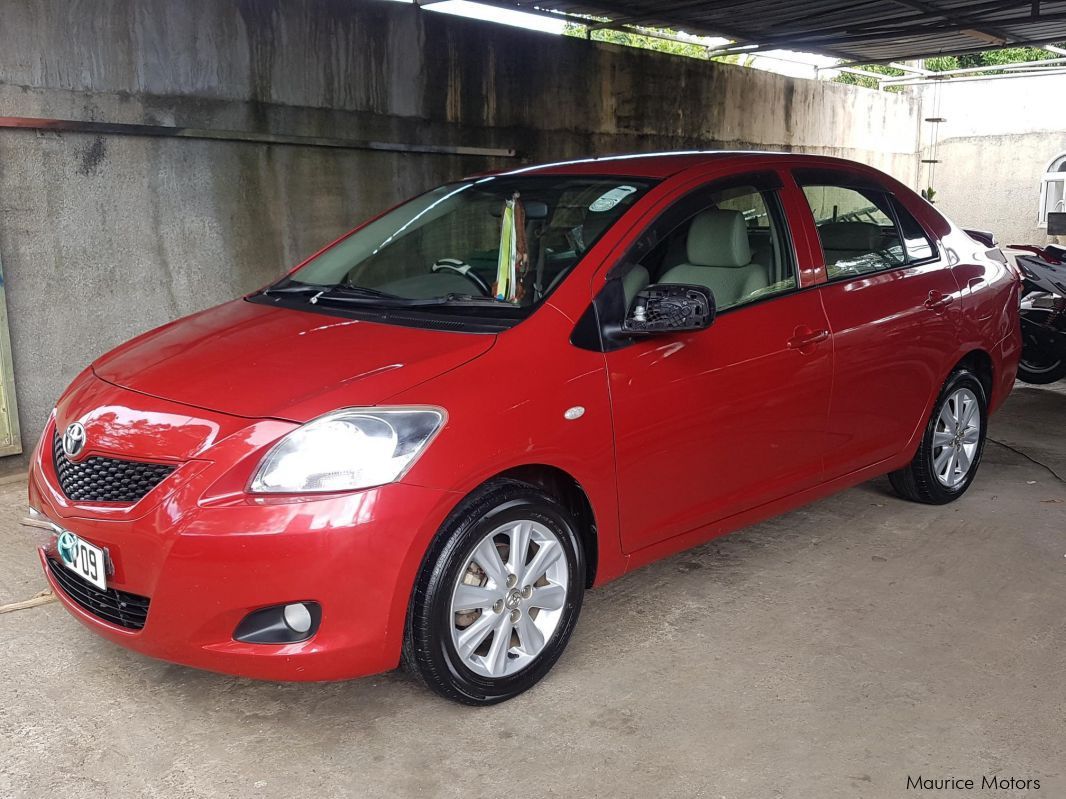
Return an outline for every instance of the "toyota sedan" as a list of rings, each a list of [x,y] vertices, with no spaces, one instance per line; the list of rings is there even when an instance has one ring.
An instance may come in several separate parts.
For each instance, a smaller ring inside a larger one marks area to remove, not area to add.
[[[584,592],[650,562],[882,474],[908,500],[938,505],[960,499],[978,474],[988,422],[1013,385],[1019,353],[1018,278],[998,251],[972,237],[899,182],[865,165],[829,158],[786,154],[707,152],[588,159],[478,176],[432,189],[354,230],[263,289],[145,333],[92,362],[61,396],[31,462],[30,522],[46,530],[39,558],[53,590],[74,617],[97,634],[138,652],[189,666],[271,680],[337,680],[405,667],[433,690],[460,703],[487,704],[514,697],[544,677],[562,654],[578,620]]]

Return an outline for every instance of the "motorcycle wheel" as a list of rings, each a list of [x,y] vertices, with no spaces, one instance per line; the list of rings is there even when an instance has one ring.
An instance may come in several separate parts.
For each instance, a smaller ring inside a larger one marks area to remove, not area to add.
[[[1019,364],[1017,377],[1020,381],[1034,385],[1045,385],[1056,382],[1066,377],[1066,360],[1048,353],[1026,336],[1023,341],[1023,349]],[[1038,312],[1030,310],[1024,313],[1033,314]]]
[[[1017,376],[1020,381],[1034,385],[1044,385],[1056,382],[1066,377],[1066,362],[1059,360],[1053,362],[1037,363],[1030,363],[1025,360],[1023,355],[1023,359],[1020,363]]]

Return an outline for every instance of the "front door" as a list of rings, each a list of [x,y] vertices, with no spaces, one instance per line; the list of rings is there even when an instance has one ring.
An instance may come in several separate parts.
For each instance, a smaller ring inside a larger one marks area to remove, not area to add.
[[[654,283],[697,283],[712,288],[720,314],[711,326],[703,331],[643,339],[607,354],[615,427],[621,531],[624,551],[631,552],[819,483],[832,373],[832,344],[818,290],[797,285],[796,259],[776,186],[754,175],[750,183],[732,178],[728,188],[709,187],[681,200],[655,223],[664,227],[650,238],[657,243],[639,261]]]

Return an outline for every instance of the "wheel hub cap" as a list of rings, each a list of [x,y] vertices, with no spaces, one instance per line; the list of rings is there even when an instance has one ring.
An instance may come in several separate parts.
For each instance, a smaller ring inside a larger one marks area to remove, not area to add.
[[[523,600],[522,593],[516,590],[512,590],[508,595],[505,604],[508,609],[517,609],[521,607]]]

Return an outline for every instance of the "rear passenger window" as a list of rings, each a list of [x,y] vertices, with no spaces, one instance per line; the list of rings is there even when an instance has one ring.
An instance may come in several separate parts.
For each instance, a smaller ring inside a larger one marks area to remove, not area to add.
[[[903,235],[904,249],[909,262],[921,261],[933,258],[936,252],[926,233],[917,221],[896,197],[890,197],[891,203]]]
[[[891,199],[888,194],[874,190],[828,185],[804,185],[803,191],[813,213],[825,259],[828,279],[836,279],[882,271],[900,266],[907,262],[903,241],[892,215]]]

